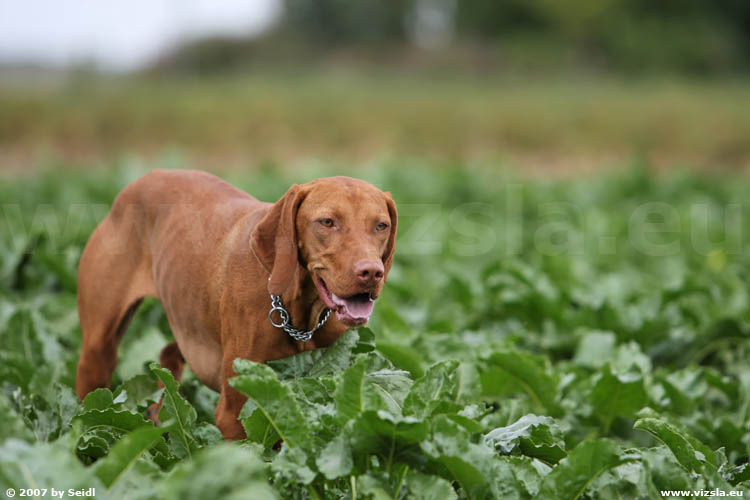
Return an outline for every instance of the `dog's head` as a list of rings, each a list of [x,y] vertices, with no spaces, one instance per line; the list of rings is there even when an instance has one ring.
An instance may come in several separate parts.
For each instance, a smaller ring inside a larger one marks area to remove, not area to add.
[[[253,233],[251,244],[253,251],[270,275],[268,290],[273,295],[281,295],[292,282],[299,266],[306,268],[317,288],[318,294],[327,307],[335,311],[338,319],[350,326],[362,325],[367,322],[388,275],[393,261],[397,223],[397,211],[391,196],[364,181],[346,177],[334,177],[321,179],[302,185],[294,185],[269,211],[259,223]]]

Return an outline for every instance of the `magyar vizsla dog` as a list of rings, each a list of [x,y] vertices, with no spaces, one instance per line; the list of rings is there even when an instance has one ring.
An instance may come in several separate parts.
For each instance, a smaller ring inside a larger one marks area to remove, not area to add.
[[[128,185],[117,197],[110,212],[92,234],[81,257],[78,275],[78,304],[83,340],[81,355],[77,370],[76,391],[81,398],[96,388],[108,386],[117,362],[117,346],[143,297],[157,297],[161,302],[176,340],[161,351],[160,362],[179,377],[186,362],[201,381],[221,394],[215,413],[216,424],[226,439],[241,439],[246,435],[237,417],[246,398],[227,384],[235,374],[231,365],[237,357],[261,362],[281,358],[306,350],[329,346],[347,329],[367,322],[392,265],[398,213],[390,195],[363,181],[346,177],[323,178],[303,185],[293,185],[277,203],[264,203],[204,171],[154,171]]]

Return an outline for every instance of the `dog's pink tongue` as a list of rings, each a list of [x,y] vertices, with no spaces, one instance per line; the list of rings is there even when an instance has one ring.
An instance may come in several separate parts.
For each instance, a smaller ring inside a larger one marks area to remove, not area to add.
[[[334,302],[338,305],[344,305],[349,316],[356,319],[366,319],[371,315],[374,307],[374,302],[366,295],[358,296],[354,298],[344,299],[339,297],[334,294],[331,294]]]

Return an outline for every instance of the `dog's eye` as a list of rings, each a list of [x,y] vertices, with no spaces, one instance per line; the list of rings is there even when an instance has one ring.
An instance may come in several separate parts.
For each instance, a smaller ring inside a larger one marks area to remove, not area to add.
[[[388,224],[383,222],[381,222],[376,225],[376,229],[379,231],[383,231],[388,228]]]
[[[333,219],[329,218],[323,218],[325,219],[320,219],[318,222],[325,227],[329,228],[334,226],[334,222]]]

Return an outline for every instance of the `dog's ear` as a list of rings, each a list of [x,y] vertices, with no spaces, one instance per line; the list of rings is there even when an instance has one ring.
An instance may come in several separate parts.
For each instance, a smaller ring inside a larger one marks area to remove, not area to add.
[[[396,206],[390,194],[391,193],[384,193],[385,195],[388,210],[391,221],[391,232],[382,259],[385,272],[385,278],[386,280],[392,265],[395,251],[395,247],[397,228],[397,224],[398,218]]]
[[[251,235],[251,249],[263,266],[270,274],[268,290],[271,295],[281,295],[293,280],[298,266],[298,252],[296,224],[296,220],[299,207],[308,191],[295,183],[282,198],[273,205],[257,225]]]

